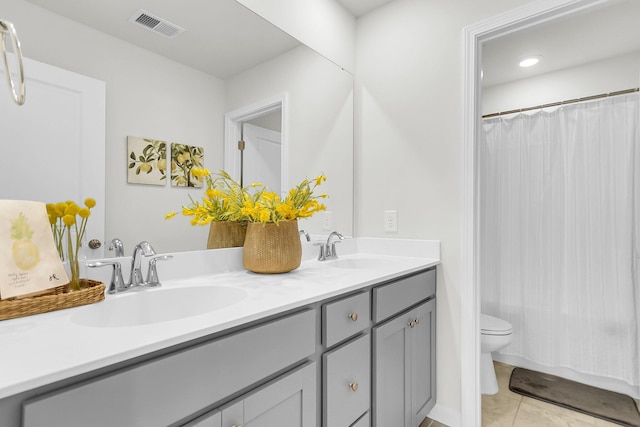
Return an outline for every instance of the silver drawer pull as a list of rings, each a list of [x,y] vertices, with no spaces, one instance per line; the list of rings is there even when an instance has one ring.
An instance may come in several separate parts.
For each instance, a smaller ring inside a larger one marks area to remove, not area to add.
[[[353,321],[357,321],[358,319],[358,314],[356,313],[350,313],[347,317]]]
[[[415,323],[417,326],[420,322],[419,319],[415,319]]]
[[[358,390],[358,383],[356,382],[350,382],[348,385],[351,390],[355,392],[356,391]]]
[[[415,320],[413,320],[409,322],[408,325],[409,326],[412,328],[413,328],[417,325],[416,324]]]

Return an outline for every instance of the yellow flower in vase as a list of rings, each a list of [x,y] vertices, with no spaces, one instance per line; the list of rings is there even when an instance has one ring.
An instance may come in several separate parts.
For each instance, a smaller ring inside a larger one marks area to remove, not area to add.
[[[79,255],[86,229],[88,219],[91,213],[90,209],[96,206],[96,201],[92,198],[87,198],[84,202],[85,207],[81,207],[72,201],[62,202],[54,204],[47,204],[47,210],[55,243],[62,261],[68,261],[71,275],[69,286],[71,290],[80,290],[80,274]],[[66,243],[66,253],[65,250],[64,243]]]
[[[306,218],[311,216],[315,213],[326,209],[324,204],[318,200],[326,198],[326,194],[314,195],[315,190],[327,179],[324,175],[320,175],[313,180],[306,179],[290,190],[289,194],[283,199],[276,192],[270,191],[262,183],[254,183],[247,187],[243,187],[237,182],[224,170],[213,176],[206,168],[192,168],[191,173],[195,178],[206,182],[206,189],[201,200],[192,200],[189,205],[182,206],[182,215],[192,217],[190,221],[191,225],[208,225],[220,222],[232,222],[244,224],[251,223],[272,223],[277,225],[282,221],[294,221],[300,218]],[[176,212],[170,212],[165,215],[165,219],[170,219],[176,216]]]

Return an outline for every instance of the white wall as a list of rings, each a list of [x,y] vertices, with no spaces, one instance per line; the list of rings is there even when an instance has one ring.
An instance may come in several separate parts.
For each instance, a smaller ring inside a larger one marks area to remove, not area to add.
[[[461,358],[461,214],[463,59],[463,28],[526,3],[526,0],[490,0],[479,2],[475,0],[397,0],[360,18],[357,22],[356,45],[355,127],[356,138],[356,236],[440,239],[442,244],[442,264],[439,268],[437,298],[437,405],[435,409],[441,421],[452,426],[459,425]],[[398,211],[398,234],[386,234],[383,230],[383,210],[394,209]]]
[[[101,80],[106,82],[106,240],[116,237],[123,238],[127,254],[140,240],[149,240],[158,252],[202,248],[206,246],[207,230],[190,226],[184,217],[175,218],[171,221],[164,221],[164,213],[177,209],[188,201],[188,190],[182,188],[133,185],[127,184],[127,135],[147,137],[205,147],[205,165],[214,171],[223,166],[222,145],[224,106],[224,83],[218,79],[49,12],[22,0],[2,0],[2,17],[14,23],[19,35],[24,56]]]
[[[337,0],[237,0],[237,1],[313,49],[350,72],[354,73],[355,29],[355,19]]]
[[[530,78],[484,88],[482,95],[482,114],[488,114],[573,99],[639,87],[640,83],[640,51],[629,54],[610,58]]]
[[[328,210],[333,212],[333,229],[339,230],[346,235],[352,235],[353,203],[353,76],[304,45],[300,45],[286,53],[227,80],[226,100],[229,111],[250,105],[286,91],[290,103],[289,118],[289,186],[293,186],[305,178],[313,178],[324,173],[328,180],[318,189],[330,196],[324,200]],[[328,234],[322,227],[322,215],[318,214],[299,225],[312,234]]]

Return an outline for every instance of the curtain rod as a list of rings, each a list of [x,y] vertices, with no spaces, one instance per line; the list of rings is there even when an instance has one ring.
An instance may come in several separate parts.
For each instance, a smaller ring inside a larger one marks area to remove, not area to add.
[[[564,105],[586,101],[632,93],[640,91],[640,88],[633,88],[609,93],[605,93],[586,97],[573,99],[557,102],[545,104],[529,107],[501,112],[494,113],[488,114],[482,116],[483,119],[501,116],[516,113],[539,109]]]

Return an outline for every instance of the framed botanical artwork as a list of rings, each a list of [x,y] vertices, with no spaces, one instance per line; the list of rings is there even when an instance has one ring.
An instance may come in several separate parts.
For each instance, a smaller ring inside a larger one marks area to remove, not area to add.
[[[194,168],[204,168],[204,147],[191,146],[177,143],[171,143],[171,182],[172,186],[183,187],[203,187],[203,182],[202,178],[194,177],[190,171]]]
[[[129,136],[127,137],[128,151],[128,172],[127,179],[128,183],[155,185],[166,185],[166,174],[167,158],[166,154],[167,148],[167,142],[148,138]]]

